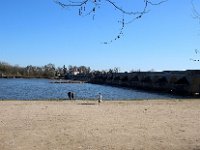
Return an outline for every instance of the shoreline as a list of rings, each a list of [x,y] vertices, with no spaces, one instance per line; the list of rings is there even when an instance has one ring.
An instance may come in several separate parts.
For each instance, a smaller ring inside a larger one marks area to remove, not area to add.
[[[152,98],[148,99],[124,99],[126,100],[118,99],[120,100],[114,99],[116,100],[103,99],[103,102],[129,102],[146,101],[200,101],[200,98],[166,98],[160,99],[162,98],[154,99],[156,98]],[[44,102],[44,101],[51,102],[77,102],[86,101],[93,102],[98,100],[96,99],[77,99],[73,100],[67,99],[27,99],[29,100],[23,99],[0,99],[0,102],[13,101],[20,101],[25,102],[23,101],[32,102],[30,101],[35,102],[33,101],[37,102],[41,102],[39,101]]]

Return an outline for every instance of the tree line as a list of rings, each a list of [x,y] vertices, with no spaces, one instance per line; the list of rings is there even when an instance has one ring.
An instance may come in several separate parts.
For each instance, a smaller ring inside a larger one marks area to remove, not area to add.
[[[50,63],[46,65],[40,67],[36,66],[29,65],[25,67],[22,67],[18,65],[10,65],[9,63],[0,61],[0,77],[9,78],[15,77],[16,78],[66,78],[64,77],[68,74],[76,75],[77,74],[89,74],[91,71],[90,67],[82,66],[75,66],[69,65],[67,68],[65,65],[62,67],[55,67],[55,65]]]
[[[27,67],[22,67],[18,65],[12,65],[6,62],[4,62],[0,61],[0,78],[40,78],[59,79],[65,79],[84,80],[89,80],[92,78],[94,78],[102,76],[113,76],[114,74],[123,73],[133,73],[142,72],[139,70],[130,70],[129,72],[125,71],[126,72],[121,72],[119,67],[115,67],[110,69],[104,70],[91,70],[91,68],[90,67],[82,66],[75,66],[69,65],[67,68],[66,65],[63,65],[63,67],[56,67],[54,64],[50,63],[46,65],[40,67],[31,65],[25,66]],[[154,72],[154,70],[151,70],[147,72]]]

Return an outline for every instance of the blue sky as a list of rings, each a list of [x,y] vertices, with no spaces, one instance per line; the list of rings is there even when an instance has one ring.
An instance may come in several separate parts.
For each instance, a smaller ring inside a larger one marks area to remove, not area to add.
[[[191,61],[190,58],[196,59],[200,59],[200,54],[195,54],[195,49],[200,49],[200,24],[198,20],[193,19],[192,7],[189,0],[169,0],[161,5],[148,8],[151,11],[141,19],[127,25],[124,31],[124,36],[120,39],[110,44],[102,44],[102,42],[112,40],[119,31],[120,26],[117,22],[122,16],[107,5],[101,7],[101,9],[98,9],[94,21],[91,16],[79,17],[77,9],[63,9],[54,3],[53,0],[0,0],[0,61],[4,61],[14,65],[26,66],[31,65],[42,66],[49,63],[53,63],[57,66],[70,65],[82,65],[89,66],[93,69],[106,69],[119,67],[121,71],[139,70],[147,71],[153,69],[156,71],[171,70],[199,69],[200,62]],[[130,0],[126,0],[128,2],[123,4],[123,8],[130,9]],[[144,0],[136,0],[137,3]]]

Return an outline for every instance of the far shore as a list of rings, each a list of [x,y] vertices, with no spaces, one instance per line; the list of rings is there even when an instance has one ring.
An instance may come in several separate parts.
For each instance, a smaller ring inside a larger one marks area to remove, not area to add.
[[[10,100],[4,100],[0,101],[0,149],[5,150],[69,150],[142,150],[174,150],[200,150],[200,99],[173,99],[167,100],[162,99],[158,100],[143,100],[121,101],[104,101],[99,104],[93,100],[81,100],[75,101],[65,100],[61,101],[53,100],[30,101]]]

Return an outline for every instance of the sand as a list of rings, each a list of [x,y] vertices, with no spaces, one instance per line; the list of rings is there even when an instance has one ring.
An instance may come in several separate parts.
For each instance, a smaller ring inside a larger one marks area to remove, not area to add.
[[[0,150],[113,150],[196,150],[200,150],[200,100],[145,100],[141,101],[120,101],[104,102],[99,105],[94,101],[10,101],[0,101]]]

